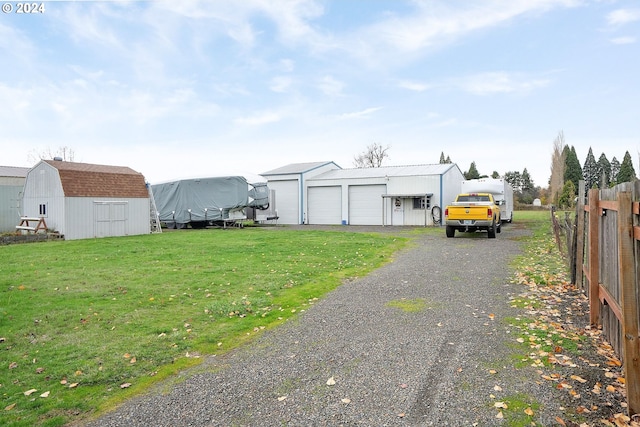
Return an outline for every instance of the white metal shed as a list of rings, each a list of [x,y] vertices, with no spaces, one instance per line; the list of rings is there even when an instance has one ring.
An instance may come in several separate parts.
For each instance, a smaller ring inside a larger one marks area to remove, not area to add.
[[[425,226],[434,224],[434,216],[440,217],[442,208],[450,203],[460,191],[464,175],[456,164],[434,164],[430,165],[400,166],[373,168],[341,169],[330,170],[306,180],[303,189],[307,196],[302,206],[310,224],[393,225],[411,225]]]
[[[29,171],[26,178],[23,197],[23,215],[30,217],[44,217],[48,228],[57,231],[67,240],[88,238],[145,234],[150,233],[150,206],[148,189],[143,175],[127,167],[100,165],[52,160],[43,160]]]
[[[8,232],[15,231],[15,226],[19,224],[21,213],[21,204],[24,185],[29,168],[24,167],[0,166],[0,232]]]

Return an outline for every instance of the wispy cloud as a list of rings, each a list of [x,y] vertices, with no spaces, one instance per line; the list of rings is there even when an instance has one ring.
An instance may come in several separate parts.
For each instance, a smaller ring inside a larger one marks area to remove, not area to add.
[[[398,87],[405,89],[418,92],[422,92],[427,90],[431,88],[431,85],[424,83],[405,80],[403,80],[398,83]]]
[[[608,25],[617,27],[638,21],[640,21],[640,9],[619,9],[609,13],[606,18]]]
[[[581,5],[581,0],[515,0],[507,2],[500,0],[488,0],[471,6],[465,2],[433,1],[416,1],[411,2],[416,9],[412,13],[402,14],[389,14],[371,25],[361,28],[351,36],[351,41],[342,45],[352,48],[353,56],[365,57],[372,63],[387,59],[385,54],[394,55],[402,54],[410,56],[441,49],[453,42],[473,32],[493,27],[513,20],[521,16],[534,13],[543,13],[556,8],[566,8]]]
[[[345,85],[344,83],[329,75],[328,75],[321,78],[317,85],[320,90],[326,95],[331,96],[341,96]]]
[[[623,37],[618,37],[610,39],[611,43],[618,45],[633,44],[634,44],[638,41],[635,37],[627,36],[621,36]]]
[[[239,125],[258,126],[277,122],[283,119],[280,113],[273,111],[265,111],[263,112],[259,112],[250,116],[240,117],[234,120],[235,123]]]
[[[469,76],[458,79],[453,79],[450,84],[463,90],[478,95],[486,95],[494,93],[524,93],[529,92],[535,89],[547,86],[551,82],[548,79],[534,78],[516,74],[511,74],[504,72],[489,72]]]
[[[346,113],[340,115],[339,118],[342,119],[358,119],[367,118],[373,114],[374,113],[382,109],[382,107],[372,107],[361,111]]]

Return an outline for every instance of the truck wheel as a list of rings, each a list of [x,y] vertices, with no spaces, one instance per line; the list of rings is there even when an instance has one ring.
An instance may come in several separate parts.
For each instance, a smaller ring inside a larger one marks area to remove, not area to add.
[[[496,236],[496,228],[495,219],[492,223],[491,227],[488,230],[488,238],[495,238]]]
[[[446,236],[449,238],[453,238],[455,234],[455,228],[451,226],[446,226]]]

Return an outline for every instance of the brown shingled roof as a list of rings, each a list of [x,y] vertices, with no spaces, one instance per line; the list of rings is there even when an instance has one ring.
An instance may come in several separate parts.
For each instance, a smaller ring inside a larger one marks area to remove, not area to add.
[[[100,165],[52,160],[45,160],[45,162],[58,170],[64,193],[66,197],[97,197],[148,198],[148,192],[143,175],[127,167]]]

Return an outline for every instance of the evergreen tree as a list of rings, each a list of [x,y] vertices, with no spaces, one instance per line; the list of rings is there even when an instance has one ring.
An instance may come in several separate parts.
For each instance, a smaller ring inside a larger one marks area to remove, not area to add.
[[[500,174],[496,171],[493,171],[492,176],[491,174],[491,178],[496,179],[500,178]]]
[[[583,179],[583,172],[574,147],[569,148],[565,145],[563,152],[563,156],[565,160],[564,181],[572,181],[574,189],[578,189],[579,181]]]
[[[626,182],[630,182],[636,179],[636,176],[631,157],[628,151],[626,151],[616,180],[618,184]]]
[[[446,162],[444,154],[444,152],[441,152],[439,163],[440,164],[445,164]]]
[[[576,188],[574,186],[572,181],[568,180],[565,184],[563,188],[562,192],[559,198],[558,204],[560,208],[571,208],[574,206],[574,202],[575,196],[577,192]]]
[[[609,187],[610,182],[611,178],[611,165],[604,153],[602,153],[597,162],[597,173],[599,185],[599,188],[605,188]]]
[[[585,182],[586,189],[597,188],[600,180],[598,175],[597,164],[591,147],[590,147],[582,170]]]
[[[620,162],[618,161],[616,157],[613,157],[610,163],[611,167],[610,174],[610,183],[614,186],[617,182],[617,177],[619,173],[621,166]]]
[[[520,192],[522,188],[522,178],[520,172],[516,171],[510,171],[505,173],[504,178],[512,187],[516,193]]]
[[[452,161],[448,155],[447,156],[447,157],[445,161],[446,164],[451,164],[452,162]]]
[[[475,161],[474,160],[471,164],[469,169],[464,175],[467,180],[480,178],[480,175],[476,167]]]
[[[528,171],[525,167],[521,175],[521,195],[519,199],[521,203],[529,204],[533,203],[533,201],[537,196],[537,192],[534,183]]]

